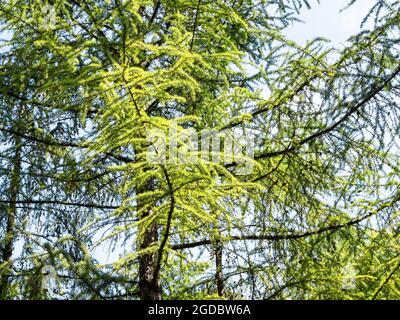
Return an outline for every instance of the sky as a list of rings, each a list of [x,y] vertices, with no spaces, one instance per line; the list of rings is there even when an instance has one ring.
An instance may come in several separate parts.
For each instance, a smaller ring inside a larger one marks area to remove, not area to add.
[[[300,44],[304,44],[309,40],[318,37],[323,37],[331,40],[331,45],[337,48],[341,48],[345,46],[347,40],[350,36],[360,31],[360,24],[367,13],[372,6],[375,0],[357,0],[355,4],[350,8],[342,12],[339,11],[347,6],[349,0],[320,0],[319,5],[316,0],[309,0],[312,6],[311,10],[304,7],[301,10],[299,17],[304,23],[296,22],[288,27],[285,33],[288,38],[295,41]],[[93,254],[93,257],[97,259],[101,263],[111,263],[118,259],[119,254],[123,253],[123,248],[119,248],[113,252],[109,252],[109,245],[98,247]],[[18,243],[16,247],[15,257],[19,256],[22,243]],[[2,34],[3,38],[6,35]]]
[[[299,18],[305,23],[293,23],[285,32],[288,38],[301,44],[305,44],[307,40],[317,37],[323,37],[331,40],[331,45],[339,48],[344,46],[346,41],[350,36],[359,32],[361,22],[375,2],[375,0],[357,0],[355,4],[342,12],[339,11],[346,7],[350,0],[320,0],[319,5],[316,0],[311,0],[310,3],[312,7],[309,11],[306,7],[302,7]]]

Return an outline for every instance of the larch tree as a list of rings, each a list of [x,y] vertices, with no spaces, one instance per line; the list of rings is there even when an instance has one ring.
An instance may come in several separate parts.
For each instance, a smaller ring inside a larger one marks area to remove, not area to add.
[[[0,130],[1,134],[0,179],[0,299],[195,299],[387,299],[399,297],[399,188],[400,0],[376,0],[358,34],[349,38],[344,49],[334,48],[327,39],[316,38],[302,46],[284,37],[285,28],[298,18],[300,8],[317,5],[316,1],[293,0],[0,0]],[[119,258],[107,264],[94,253],[106,247],[119,253]]]

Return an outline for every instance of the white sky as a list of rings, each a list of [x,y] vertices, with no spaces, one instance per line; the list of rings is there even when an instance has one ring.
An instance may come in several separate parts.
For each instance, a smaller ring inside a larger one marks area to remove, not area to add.
[[[300,18],[306,23],[295,23],[289,27],[285,33],[289,39],[296,41],[300,44],[304,44],[306,41],[316,37],[323,37],[331,40],[331,46],[341,47],[350,36],[359,32],[361,22],[376,1],[374,0],[359,0],[351,7],[342,12],[339,11],[346,7],[350,0],[321,0],[319,5],[316,0],[311,0],[310,3],[312,7],[310,10],[305,7],[302,8]]]

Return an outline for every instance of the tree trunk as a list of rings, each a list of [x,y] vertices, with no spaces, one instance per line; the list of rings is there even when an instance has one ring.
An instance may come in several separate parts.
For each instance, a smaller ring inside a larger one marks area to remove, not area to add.
[[[153,279],[154,272],[155,266],[155,258],[153,253],[151,254],[145,254],[139,257],[139,286],[140,298],[143,300],[160,300],[162,299],[160,286],[159,279]],[[157,241],[157,226],[154,224],[145,232],[143,241],[140,246],[141,250],[148,248],[153,242]]]
[[[9,274],[12,267],[12,257],[15,238],[15,222],[17,210],[16,203],[19,191],[20,185],[21,161],[21,138],[17,136],[14,137],[15,149],[13,162],[13,166],[11,171],[10,186],[9,188],[10,204],[6,211],[6,232],[4,242],[4,248],[2,254],[2,264],[4,265],[0,279],[0,300],[7,299],[9,286]]]
[[[159,282],[159,279],[153,279],[155,267],[156,267],[156,258],[154,253],[148,253],[140,255],[139,260],[139,294],[141,300],[162,300],[161,289]],[[151,246],[151,244],[158,240],[158,230],[157,224],[154,223],[144,230],[144,235],[141,241],[139,246],[140,250],[144,250]],[[141,192],[149,191],[154,189],[154,181],[151,180],[146,186]],[[149,211],[141,216],[141,220],[147,217],[152,213]]]
[[[217,290],[218,296],[222,297],[224,293],[224,287],[223,280],[222,267],[223,269],[222,262],[222,246],[220,242],[218,241],[216,245],[215,254],[215,262],[216,270],[215,277]]]

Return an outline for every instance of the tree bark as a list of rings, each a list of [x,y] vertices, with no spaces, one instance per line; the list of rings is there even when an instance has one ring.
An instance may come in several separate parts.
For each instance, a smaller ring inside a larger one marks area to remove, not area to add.
[[[156,258],[154,253],[148,253],[139,255],[139,294],[141,300],[161,300],[162,298],[161,289],[159,279],[153,279],[155,272],[156,262]],[[139,249],[144,250],[150,247],[154,242],[158,241],[158,227],[155,222],[145,229],[143,239],[140,240]],[[140,192],[150,191],[150,190],[154,189],[154,181],[150,180],[144,188]],[[147,217],[152,213],[149,211],[141,216],[141,220]]]
[[[6,232],[4,242],[4,248],[2,254],[2,260],[3,268],[0,279],[0,300],[7,299],[9,287],[9,274],[12,267],[12,257],[15,239],[15,222],[17,211],[16,205],[20,186],[21,160],[21,138],[18,136],[14,136],[14,145],[15,149],[10,181],[9,193],[10,199],[10,203],[6,211]]]
[[[222,244],[218,241],[216,245],[215,252],[215,264],[216,270],[215,277],[217,290],[218,296],[222,297],[224,294],[224,287],[222,270],[223,270],[222,262],[223,254],[222,248]]]
[[[153,279],[155,264],[154,253],[141,255],[139,261],[139,288],[140,298],[143,300],[160,300],[162,299],[160,286],[159,279]],[[144,239],[140,246],[141,250],[148,248],[153,242],[157,241],[157,226],[154,224],[145,232]]]

